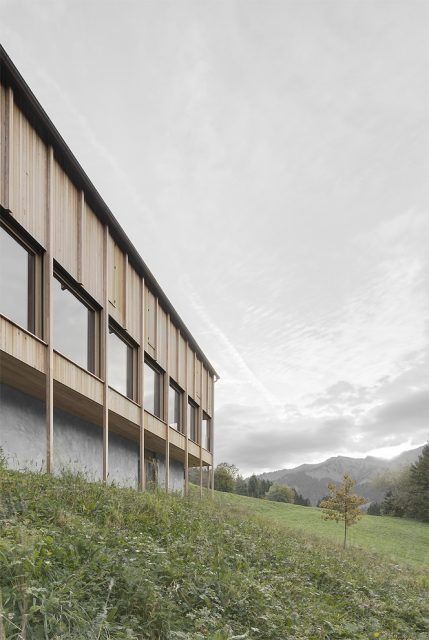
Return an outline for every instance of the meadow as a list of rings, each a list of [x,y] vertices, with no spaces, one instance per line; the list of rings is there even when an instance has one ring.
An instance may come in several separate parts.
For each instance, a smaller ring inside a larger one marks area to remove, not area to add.
[[[332,540],[324,540],[260,512],[255,514],[232,496],[188,498],[158,492],[141,494],[133,490],[86,482],[83,478],[70,475],[60,477],[8,471],[0,466],[0,640],[177,640],[338,640],[427,640],[429,631],[429,582],[426,569],[390,562],[385,556],[355,547],[344,551]],[[275,513],[276,505],[261,504],[253,510],[268,509]]]
[[[350,528],[348,535],[348,544],[353,547],[360,547],[368,552],[382,554],[391,561],[429,570],[429,524],[403,518],[372,516],[365,515],[358,523]],[[320,509],[313,507],[305,507],[291,504],[274,502],[226,493],[215,492],[216,500],[228,505],[242,508],[251,513],[264,519],[289,528],[298,532],[328,540],[341,546],[343,539],[343,530],[342,525],[331,521],[322,520]]]

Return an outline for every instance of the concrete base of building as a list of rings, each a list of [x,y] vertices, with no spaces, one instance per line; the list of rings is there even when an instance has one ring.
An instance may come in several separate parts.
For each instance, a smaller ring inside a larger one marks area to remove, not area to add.
[[[46,465],[46,429],[45,406],[43,402],[5,384],[0,384],[0,446],[10,468],[22,470],[43,471]],[[84,474],[89,481],[102,481],[103,432],[98,426],[63,411],[54,409],[54,473],[59,474],[65,471]],[[139,477],[139,447],[138,443],[110,432],[109,437],[109,481],[119,486],[137,488]],[[145,451],[147,483],[165,487],[165,458],[162,454]],[[184,484],[184,467],[182,463],[170,458],[170,490],[183,492]]]

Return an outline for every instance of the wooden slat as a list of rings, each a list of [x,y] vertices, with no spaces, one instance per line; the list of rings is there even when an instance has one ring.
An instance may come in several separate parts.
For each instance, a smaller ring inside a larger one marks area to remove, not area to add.
[[[53,192],[53,256],[64,269],[76,280],[78,280],[78,224],[79,212],[81,208],[81,195],[57,161],[54,159],[54,167],[52,184]]]
[[[84,217],[86,209],[85,205],[85,201],[84,192],[80,190],[79,196],[77,218],[77,282],[81,284],[83,283],[83,254],[84,232],[83,234],[84,226]]]
[[[13,102],[13,91],[8,87],[7,121],[8,127],[7,135],[8,139],[7,150],[8,159],[7,166],[7,206],[16,220],[44,247],[46,242],[47,179],[48,150],[46,146],[18,107]]]
[[[104,284],[103,262],[104,232],[104,227],[90,207],[85,202],[85,211],[83,216],[82,259],[82,278],[84,287],[99,304],[103,307]]]

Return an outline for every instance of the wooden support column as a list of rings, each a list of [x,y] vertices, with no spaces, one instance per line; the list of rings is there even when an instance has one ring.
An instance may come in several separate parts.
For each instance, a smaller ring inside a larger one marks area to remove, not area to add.
[[[167,333],[166,356],[166,365],[164,391],[164,419],[166,423],[166,433],[165,456],[165,489],[167,493],[169,492],[170,478],[170,438],[169,413],[169,385],[170,381],[169,366],[170,334],[170,317],[167,313]]]
[[[52,474],[54,469],[53,416],[53,311],[53,222],[54,217],[53,204],[53,167],[54,159],[52,147],[48,147],[48,152],[47,175],[47,205],[46,228],[46,251],[44,255],[44,333],[47,346],[46,350],[45,381],[46,385],[45,390],[46,428],[46,471]]]
[[[108,482],[109,464],[108,454],[109,444],[109,413],[108,398],[109,394],[108,381],[108,343],[109,321],[109,297],[108,286],[109,276],[108,271],[109,267],[108,254],[109,230],[106,224],[104,228],[103,255],[103,305],[102,316],[101,339],[102,370],[103,388],[102,426],[103,430],[103,474],[102,478],[104,483]]]
[[[146,483],[145,468],[145,451],[144,400],[144,363],[145,341],[145,284],[144,279],[141,279],[141,306],[140,329],[139,368],[139,388],[140,410],[139,452],[139,490],[144,492]]]
[[[203,416],[202,401],[203,395],[202,391],[203,381],[203,364],[201,361],[200,372],[200,403],[198,412],[199,422],[199,433],[200,455],[200,499],[203,495],[203,477],[202,454],[202,424]]]
[[[185,382],[184,405],[183,420],[184,424],[185,446],[185,478],[184,495],[188,497],[189,491],[189,436],[188,429],[189,431],[188,418],[188,345],[186,341],[185,346]]]
[[[215,383],[215,379],[213,376],[212,404],[211,408],[210,431],[210,445],[212,457],[212,496],[214,496],[214,417],[215,391],[214,387]]]

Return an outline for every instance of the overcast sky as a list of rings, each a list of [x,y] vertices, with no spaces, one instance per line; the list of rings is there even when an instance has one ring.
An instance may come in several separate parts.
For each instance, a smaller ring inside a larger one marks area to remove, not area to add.
[[[318,461],[334,454],[390,456],[425,442],[429,432],[429,250],[429,98],[429,3],[424,1],[216,1],[0,0],[0,40],[222,378],[216,385],[216,460],[234,462],[246,473]]]

